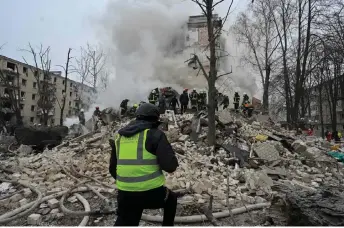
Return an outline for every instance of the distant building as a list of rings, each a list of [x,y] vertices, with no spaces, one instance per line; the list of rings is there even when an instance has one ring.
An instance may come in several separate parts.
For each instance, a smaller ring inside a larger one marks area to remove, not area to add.
[[[340,86],[344,81],[344,74],[343,76],[333,79],[326,81],[322,84],[306,89],[305,93],[305,97],[306,105],[305,115],[300,117],[307,125],[311,125],[315,126],[315,129],[318,133],[321,129],[321,116],[322,116],[324,128],[326,132],[326,130],[333,131],[332,127],[333,109],[332,105],[332,101],[328,98],[327,94],[331,92],[328,91],[329,85],[333,85],[333,90],[335,89],[334,86],[337,85],[338,87],[338,92],[336,104],[336,128],[340,131],[344,131],[344,86]],[[320,88],[322,88],[322,97],[320,97]],[[319,107],[322,103],[322,113],[320,113],[321,108]]]
[[[18,81],[19,83],[20,95],[15,98],[20,100],[21,113],[24,124],[37,124],[42,123],[42,110],[39,108],[37,103],[39,98],[37,82],[31,69],[31,66],[16,60],[0,55],[0,69],[6,76],[8,83],[0,82],[0,100],[2,108],[4,104],[10,107],[9,100],[9,92],[14,89],[18,89]],[[81,108],[88,109],[92,101],[92,97],[94,93],[94,89],[90,87],[70,79],[66,82],[60,71],[51,71],[51,83],[55,88],[56,101],[49,113],[50,118],[49,119],[48,124],[53,125],[58,125],[60,121],[60,108],[59,103],[61,104],[64,93],[66,97],[66,103],[63,118],[70,117],[78,114],[78,113]],[[8,110],[0,110],[0,112],[11,112],[9,108]],[[67,91],[64,91],[65,87],[65,83],[67,83]],[[42,73],[42,77],[41,80],[44,80]]]
[[[209,72],[209,61],[206,56],[210,56],[209,47],[207,48],[209,42],[208,35],[207,20],[206,16],[202,15],[198,15],[194,16],[190,16],[187,25],[188,32],[187,33],[185,45],[185,51],[190,53],[190,56],[195,53],[199,58],[205,68],[206,72]],[[214,33],[221,25],[222,21],[220,17],[216,14],[213,15],[214,25]],[[220,40],[220,36],[215,40],[217,46],[216,55],[218,56],[220,55],[220,51],[222,47]],[[218,65],[218,69],[220,61],[217,61]]]

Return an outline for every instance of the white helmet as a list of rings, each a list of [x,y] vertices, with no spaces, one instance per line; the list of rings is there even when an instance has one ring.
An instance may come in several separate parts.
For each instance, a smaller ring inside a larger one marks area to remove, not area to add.
[[[196,91],[196,88],[193,88],[194,91]]]
[[[244,92],[243,95],[247,95],[248,94]]]
[[[157,92],[154,90],[152,90],[152,93],[155,94]]]
[[[81,109],[80,112],[84,112],[84,109]]]

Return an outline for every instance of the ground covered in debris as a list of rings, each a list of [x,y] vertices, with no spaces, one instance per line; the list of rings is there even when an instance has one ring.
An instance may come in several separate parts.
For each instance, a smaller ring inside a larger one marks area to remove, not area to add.
[[[220,111],[217,116],[217,146],[207,147],[207,124],[206,113],[179,115],[167,114],[162,118],[166,121],[162,126],[178,157],[180,166],[174,174],[166,174],[166,185],[180,194],[177,211],[176,223],[186,225],[319,225],[344,225],[343,206],[344,199],[342,191],[338,190],[343,188],[343,164],[327,153],[334,149],[341,153],[339,145],[335,149],[332,144],[315,137],[295,136],[295,132],[283,129],[263,116],[257,116],[247,119],[232,111]],[[2,140],[0,170],[0,225],[41,225],[45,226],[90,225],[109,226],[114,224],[116,203],[116,189],[113,179],[108,172],[108,165],[110,154],[110,148],[108,141],[118,129],[127,124],[130,120],[126,119],[121,121],[116,121],[102,128],[100,132],[86,134],[64,142],[51,150],[46,149],[41,153],[37,153],[27,146],[21,145],[17,150],[11,149],[11,139]],[[141,225],[158,226],[162,215],[162,210],[146,210],[142,218]]]

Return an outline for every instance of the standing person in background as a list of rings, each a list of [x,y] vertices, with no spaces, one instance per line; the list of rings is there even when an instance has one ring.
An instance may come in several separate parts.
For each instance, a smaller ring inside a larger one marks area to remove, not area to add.
[[[331,131],[328,131],[327,135],[326,136],[328,142],[331,142],[332,138],[332,134]]]
[[[176,99],[176,95],[174,95],[171,100],[170,105],[170,106],[174,112],[176,114],[177,114],[176,109],[177,104],[179,108],[179,103],[177,97]]]
[[[157,101],[158,101],[158,97],[159,97],[156,91],[157,90],[152,90],[148,98],[149,102],[150,103],[154,105],[156,105]]]
[[[184,89],[183,93],[180,95],[180,99],[178,100],[180,100],[181,108],[181,114],[184,114],[186,112],[189,101],[189,97],[187,91],[189,90],[185,89]]]
[[[85,124],[85,118],[84,109],[81,109],[79,115],[78,116],[80,124],[84,126]]]
[[[161,95],[159,99],[159,103],[158,105],[160,113],[160,114],[164,114],[166,110],[166,102],[165,95]]]
[[[250,103],[249,98],[249,96],[245,93],[243,93],[243,100],[242,104],[244,107],[244,104]]]
[[[157,128],[160,124],[158,107],[151,104],[142,104],[138,109],[136,113],[136,120],[125,127],[119,130],[114,139],[109,140],[112,151],[110,161],[109,171],[112,177],[116,180],[116,184],[118,191],[117,197],[118,209],[118,216],[114,226],[138,226],[144,209],[155,209],[164,208],[163,222],[162,226],[173,226],[177,205],[177,195],[165,186],[165,178],[162,170],[172,173],[178,168],[178,161],[172,147],[168,141],[165,133]]]
[[[240,96],[237,91],[236,93],[235,91],[234,98],[234,103],[233,101],[234,107],[236,112],[239,112],[239,106],[240,100]]]
[[[220,106],[223,105],[223,110],[227,108],[229,105],[229,99],[227,95],[225,95],[224,94],[223,99],[220,105]]]
[[[121,111],[121,115],[123,115],[127,112],[128,108],[128,105],[129,99],[126,99],[122,101],[120,105]]]
[[[339,130],[338,133],[338,137],[340,140],[340,142],[342,138],[342,134]]]
[[[193,108],[198,109],[198,104],[197,106],[198,102],[197,104],[199,96],[199,95],[196,90],[195,87],[192,92],[190,94],[191,104],[191,108],[193,109],[195,109]]]

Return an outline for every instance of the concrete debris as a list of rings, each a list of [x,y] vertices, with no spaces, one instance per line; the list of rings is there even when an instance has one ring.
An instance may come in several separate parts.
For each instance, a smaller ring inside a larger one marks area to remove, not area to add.
[[[37,226],[41,224],[42,220],[42,216],[39,214],[32,214],[29,216],[28,217],[27,221],[28,225]]]
[[[173,190],[186,189],[190,192],[177,200],[182,207],[181,212],[188,208],[196,207],[194,211],[198,210],[199,205],[207,204],[211,194],[213,198],[213,211],[226,210],[228,197],[229,207],[234,208],[249,204],[270,202],[274,196],[280,193],[275,187],[280,184],[315,192],[325,186],[338,186],[343,187],[343,173],[340,164],[333,158],[327,155],[331,145],[326,146],[323,140],[316,138],[306,138],[302,136],[295,138],[294,133],[279,127],[272,128],[266,121],[258,121],[253,118],[249,120],[227,110],[218,112],[217,128],[216,130],[217,142],[216,146],[207,146],[207,137],[208,123],[204,113],[197,115],[190,114],[170,116],[166,115],[166,135],[178,157],[179,167],[173,174],[166,175],[166,186]],[[63,142],[51,150],[44,149],[41,154],[27,149],[31,146],[21,146],[20,152],[17,157],[8,157],[0,164],[14,171],[7,174],[10,179],[24,181],[41,191],[44,196],[55,194],[47,202],[41,202],[35,213],[28,217],[28,225],[40,225],[43,217],[50,216],[50,220],[58,218],[67,220],[59,209],[60,196],[55,195],[76,186],[76,180],[83,182],[92,178],[96,179],[107,186],[115,186],[115,182],[109,173],[108,168],[111,148],[108,141],[118,129],[128,124],[132,120],[126,117],[118,121],[113,114],[116,121],[107,126],[102,126],[99,132],[91,132]],[[1,205],[5,201],[15,207],[29,203],[37,196],[28,187],[22,188],[2,181],[0,188]],[[69,207],[79,206],[78,199],[71,194],[65,201],[75,204]],[[94,195],[88,198],[90,204],[101,200],[95,200]],[[105,219],[94,219],[94,224],[101,224]],[[116,190],[112,189],[106,195]]]
[[[59,201],[55,198],[51,199],[47,201],[48,202],[48,206],[52,209],[59,207]]]
[[[261,144],[257,144],[257,146],[253,148],[255,152],[258,156],[260,158],[267,161],[275,161],[280,159],[279,153],[275,146],[271,143],[259,143]]]

